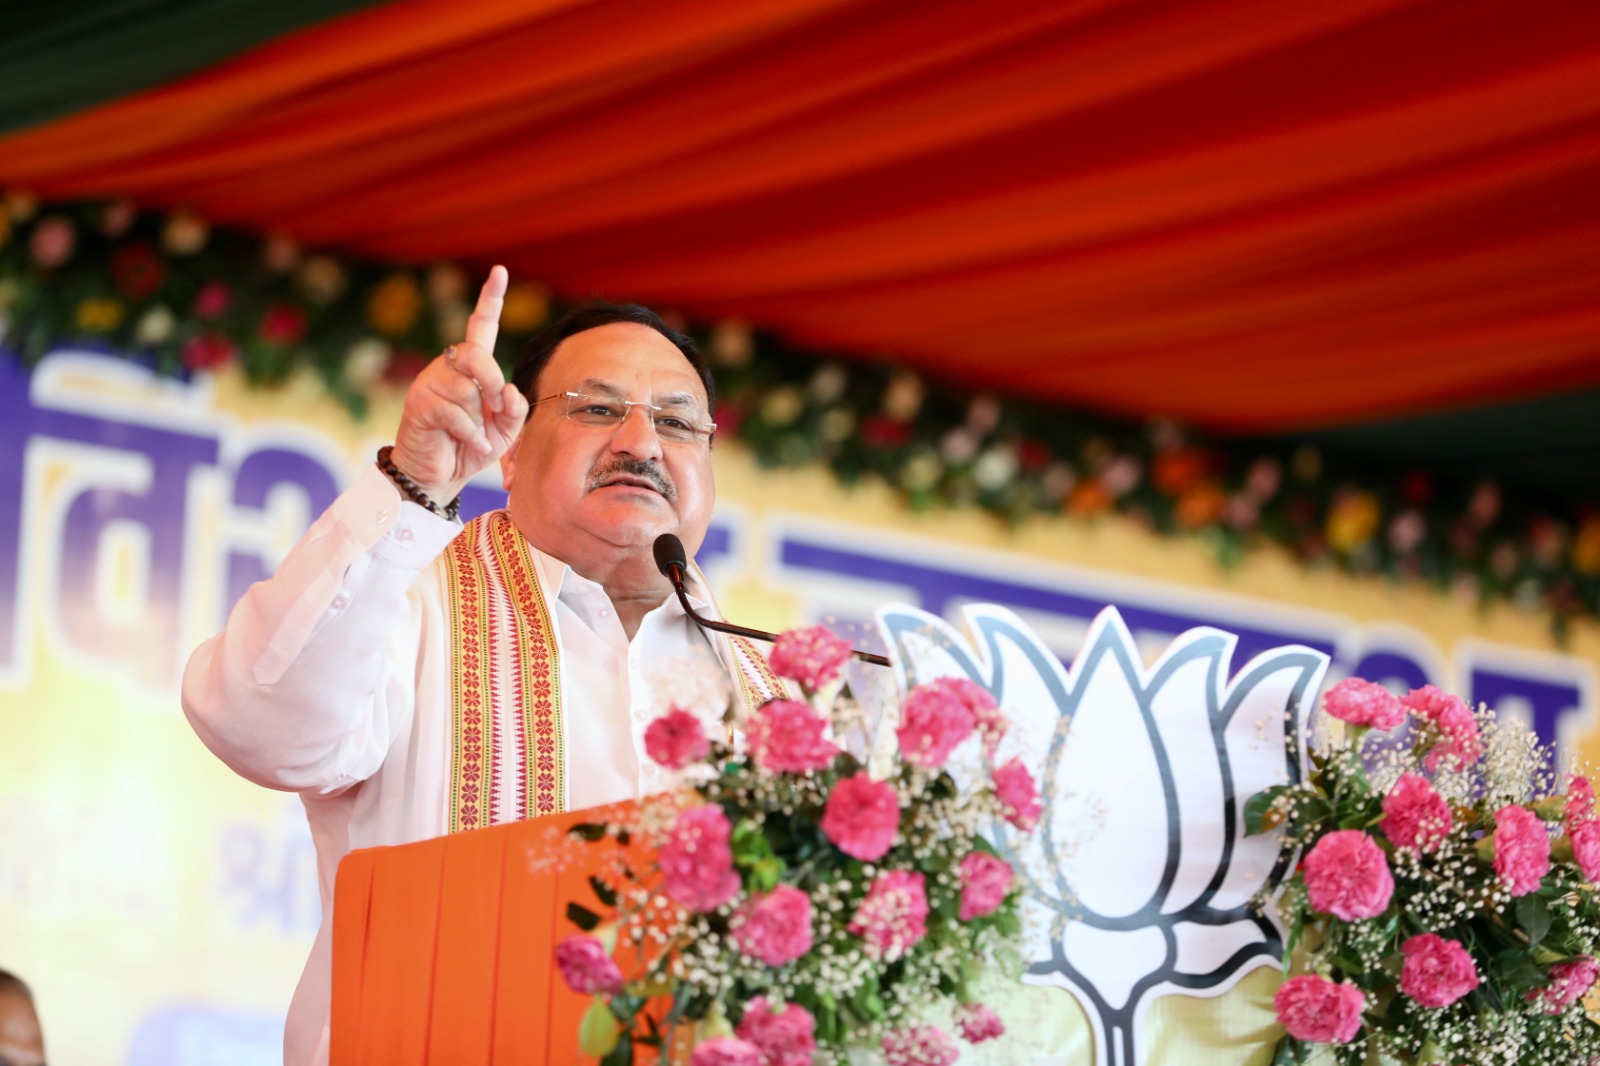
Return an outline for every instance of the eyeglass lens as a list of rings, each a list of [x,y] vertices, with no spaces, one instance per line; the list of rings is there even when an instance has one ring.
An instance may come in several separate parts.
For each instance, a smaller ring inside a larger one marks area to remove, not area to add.
[[[627,401],[619,397],[574,393],[568,393],[567,417],[583,424],[606,427],[615,427],[624,421],[631,407],[637,406],[645,408],[653,422],[657,435],[663,440],[681,443],[705,440],[713,429],[696,407],[682,405],[653,405],[638,401]]]

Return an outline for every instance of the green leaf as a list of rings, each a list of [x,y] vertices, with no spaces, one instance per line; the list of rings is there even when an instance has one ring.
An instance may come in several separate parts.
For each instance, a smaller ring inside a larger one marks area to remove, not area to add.
[[[591,874],[587,880],[601,904],[608,908],[615,908],[617,900],[617,893],[612,887],[598,877]]]
[[[599,916],[576,902],[569,902],[565,912],[568,920],[585,932],[593,931],[600,924],[601,920]]]
[[[600,1066],[632,1066],[634,1060],[633,1053],[633,1041],[630,1036],[621,1040],[601,1061]]]
[[[1517,922],[1528,935],[1531,947],[1537,946],[1550,931],[1552,919],[1545,903],[1535,896],[1522,896],[1516,903],[1515,912]]]
[[[817,1036],[818,1042],[826,1045],[837,1043],[840,1037],[840,1029],[837,1009],[830,1006],[823,1009],[817,1016]]]
[[[613,996],[609,1005],[612,1015],[625,1027],[630,1027],[636,1015],[643,1005],[644,999],[638,996],[619,993]]]
[[[579,823],[570,828],[568,833],[589,842],[597,842],[606,836],[607,828],[604,824],[596,823]]]
[[[1244,806],[1244,816],[1246,835],[1251,836],[1260,834],[1268,830],[1266,823],[1269,813],[1276,817],[1273,805],[1291,786],[1279,785],[1267,788],[1251,796]]]
[[[774,857],[760,860],[754,866],[752,870],[752,882],[755,889],[762,892],[769,892],[777,886],[785,869],[783,861]]]
[[[585,1053],[594,1058],[601,1058],[609,1055],[619,1044],[622,1028],[602,997],[595,995],[580,1024],[579,1031],[580,1046]]]
[[[1295,805],[1295,819],[1302,824],[1310,824],[1323,821],[1331,817],[1334,812],[1333,807],[1321,796],[1310,795],[1302,797]]]

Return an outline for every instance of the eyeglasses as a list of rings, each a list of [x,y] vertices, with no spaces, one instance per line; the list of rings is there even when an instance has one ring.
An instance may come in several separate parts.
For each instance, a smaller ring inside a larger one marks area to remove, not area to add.
[[[603,396],[570,391],[545,397],[534,402],[529,409],[549,401],[565,399],[565,417],[580,424],[613,430],[622,425],[633,406],[647,410],[657,436],[663,441],[671,443],[707,443],[717,427],[714,422],[705,421],[697,408],[684,405],[657,405],[640,401],[630,401],[614,396]]]

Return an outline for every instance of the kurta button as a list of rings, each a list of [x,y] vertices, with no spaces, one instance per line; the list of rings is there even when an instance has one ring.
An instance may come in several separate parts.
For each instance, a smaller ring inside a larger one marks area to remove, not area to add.
[[[345,594],[341,593],[334,597],[331,603],[331,607],[336,610],[341,610],[347,606],[349,601]]]
[[[412,531],[406,527],[396,532],[396,538],[401,541],[411,541],[414,535]]]

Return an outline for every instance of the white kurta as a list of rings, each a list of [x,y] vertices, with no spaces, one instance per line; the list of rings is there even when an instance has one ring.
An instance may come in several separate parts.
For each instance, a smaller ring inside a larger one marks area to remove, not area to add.
[[[253,782],[301,794],[318,856],[319,885],[325,918],[290,1009],[284,1040],[288,1066],[327,1062],[331,980],[331,921],[335,870],[351,849],[412,842],[448,832],[453,728],[451,628],[442,552],[462,528],[404,500],[387,477],[372,466],[314,523],[272,578],[253,586],[236,605],[223,632],[196,649],[183,680],[183,707],[200,738],[228,765]],[[567,810],[646,795],[671,783],[643,752],[643,729],[659,709],[651,681],[692,674],[695,659],[720,661],[724,679],[739,669],[726,640],[708,641],[673,596],[647,615],[630,642],[603,588],[550,556],[531,550],[556,637],[561,687]],[[711,613],[709,594],[691,577],[691,599],[699,613]]]

